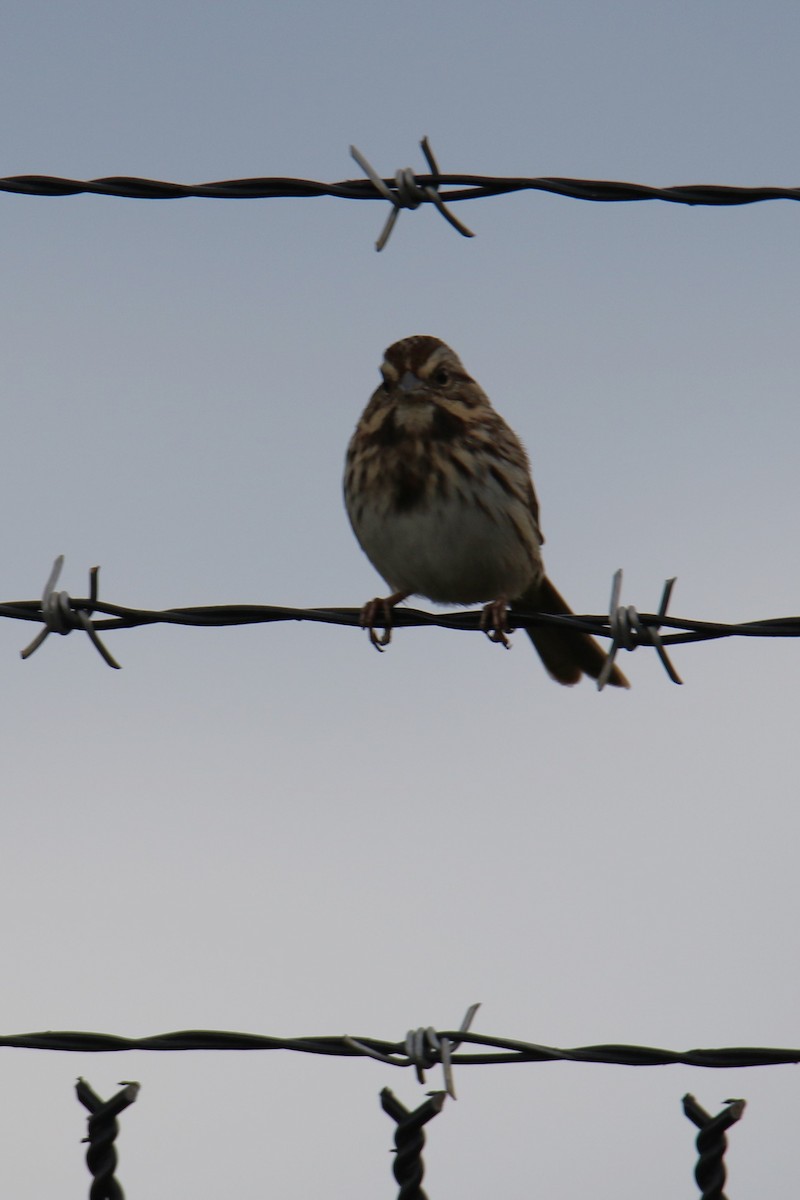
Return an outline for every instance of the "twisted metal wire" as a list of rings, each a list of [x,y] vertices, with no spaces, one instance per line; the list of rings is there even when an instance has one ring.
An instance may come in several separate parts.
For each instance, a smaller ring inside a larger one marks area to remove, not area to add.
[[[723,1190],[726,1178],[726,1171],[723,1158],[727,1145],[726,1131],[742,1117],[746,1104],[743,1099],[725,1101],[727,1107],[714,1117],[703,1109],[692,1095],[687,1093],[683,1099],[684,1114],[701,1130],[695,1141],[699,1157],[695,1172],[695,1178],[701,1190],[703,1200],[728,1200]]]
[[[124,1192],[115,1177],[117,1155],[114,1143],[120,1128],[115,1117],[136,1100],[140,1087],[138,1083],[128,1082],[121,1091],[107,1101],[103,1101],[82,1077],[76,1083],[76,1093],[79,1100],[91,1112],[88,1121],[88,1137],[84,1140],[89,1143],[86,1155],[87,1165],[93,1178],[90,1190],[90,1200],[124,1200]]]
[[[422,1159],[425,1137],[422,1127],[440,1112],[446,1099],[446,1092],[437,1092],[415,1110],[409,1111],[387,1087],[380,1092],[381,1108],[398,1124],[394,1136],[396,1156],[393,1166],[393,1173],[399,1185],[398,1200],[427,1200],[427,1195],[421,1185],[424,1174],[424,1165]]]
[[[83,1031],[44,1031],[0,1036],[0,1048],[30,1049],[76,1053],[101,1053],[135,1051],[181,1052],[186,1051],[264,1051],[281,1050],[334,1057],[378,1057],[389,1065],[417,1070],[418,1063],[407,1052],[407,1038],[396,1041],[367,1037],[353,1038],[347,1035],[308,1036],[289,1038],[250,1033],[203,1029],[178,1031],[138,1037]],[[680,1065],[717,1069],[735,1069],[800,1063],[800,1048],[746,1047],[699,1048],[682,1051],[620,1043],[561,1048],[459,1029],[436,1031],[439,1040],[477,1048],[452,1052],[450,1062],[455,1066],[562,1061],[638,1067]],[[429,1042],[426,1067],[435,1060],[435,1050]]]
[[[440,200],[452,203],[528,191],[538,191],[586,201],[613,203],[653,200],[693,206],[739,206],[780,199],[800,201],[800,188],[775,186],[734,186],[705,184],[659,187],[629,182],[558,177],[491,176],[459,173],[426,174],[414,175],[414,182],[423,194],[415,197],[419,205],[435,202],[425,192],[426,188],[438,189]],[[150,200],[190,198],[240,199],[303,198],[325,196],[353,200],[386,200],[386,194],[369,178],[328,183],[283,177],[260,177],[195,184],[183,184],[138,177],[116,176],[85,180],[43,175],[19,175],[0,178],[0,192],[50,197],[88,194]],[[386,192],[397,188],[396,177],[381,177]],[[442,193],[443,186],[453,189]]]
[[[414,1066],[419,1084],[425,1084],[425,1071],[441,1062],[444,1077],[445,1091],[452,1099],[456,1099],[452,1068],[453,1054],[461,1041],[451,1042],[447,1037],[441,1037],[433,1027],[420,1027],[407,1032],[403,1054],[398,1058],[379,1051],[359,1040],[347,1037],[346,1042],[364,1054],[390,1065]],[[480,1006],[478,1002],[469,1007],[460,1027],[459,1034],[464,1034],[469,1028]]]
[[[304,621],[353,627],[361,627],[361,609],[332,607],[308,609],[258,604],[191,606],[161,610],[135,608],[101,601],[98,596],[98,567],[90,570],[90,595],[86,598],[74,598],[64,591],[53,591],[64,559],[60,555],[49,576],[42,599],[0,603],[0,617],[42,623],[44,628],[20,654],[27,659],[41,644],[50,631],[65,635],[75,629],[85,631],[109,666],[120,667],[98,637],[98,633],[159,623],[195,627],[223,627],[291,621]],[[667,580],[657,613],[639,613],[634,606],[618,604],[622,572],[616,572],[609,613],[564,616],[529,612],[514,608],[509,612],[509,629],[530,629],[546,624],[611,640],[609,663],[621,648],[630,651],[644,645],[655,649],[673,682],[682,682],[667,657],[665,647],[730,637],[800,638],[800,616],[779,617],[740,623],[727,623],[669,616],[665,611],[675,580]],[[480,611],[435,614],[411,608],[396,608],[392,614],[393,628],[428,626],[449,629],[483,632]]]
[[[64,196],[82,193],[138,199],[167,199],[190,198],[239,199],[303,198],[325,196],[354,200],[388,200],[393,207],[375,248],[380,251],[388,240],[400,211],[430,204],[465,238],[474,234],[448,210],[447,204],[523,191],[538,191],[591,202],[614,203],[653,200],[689,205],[720,206],[744,205],[779,199],[800,200],[800,187],[744,187],[702,184],[661,188],[628,182],[557,177],[490,176],[441,172],[426,136],[420,143],[429,173],[416,175],[410,166],[395,171],[393,177],[383,177],[354,145],[349,150],[367,177],[330,183],[283,177],[262,177],[195,184],[183,184],[137,177],[117,176],[86,180],[40,175],[22,175],[0,178],[0,191],[21,195]]]

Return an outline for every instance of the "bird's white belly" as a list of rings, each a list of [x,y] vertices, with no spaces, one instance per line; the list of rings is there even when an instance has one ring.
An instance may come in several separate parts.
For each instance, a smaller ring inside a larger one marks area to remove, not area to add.
[[[405,511],[365,511],[355,531],[363,549],[373,564],[394,591],[405,591],[442,603],[469,604],[487,601],[500,597],[517,598],[541,575],[543,570],[538,552],[538,538],[532,518],[520,504],[515,515],[524,530],[530,525],[530,545],[524,544],[508,513],[498,509],[488,512],[459,496],[454,499],[439,498]]]

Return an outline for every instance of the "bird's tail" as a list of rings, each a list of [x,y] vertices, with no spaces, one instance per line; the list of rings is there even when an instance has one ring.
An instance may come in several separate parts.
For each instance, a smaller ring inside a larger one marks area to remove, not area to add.
[[[551,626],[541,626],[527,631],[545,667],[552,678],[563,685],[570,686],[579,682],[583,674],[597,679],[606,661],[606,654],[598,643],[590,635]],[[567,615],[573,612],[548,578],[544,577],[542,581],[520,598],[519,605],[546,614]],[[613,686],[629,688],[629,682],[622,672],[614,665],[607,682]]]

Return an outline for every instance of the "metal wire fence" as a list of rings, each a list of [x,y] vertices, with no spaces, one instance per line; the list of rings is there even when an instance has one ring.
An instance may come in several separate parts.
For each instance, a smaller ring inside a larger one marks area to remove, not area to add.
[[[422,1151],[426,1140],[421,1128],[441,1112],[448,1096],[455,1099],[454,1068],[463,1066],[560,1061],[641,1067],[674,1064],[721,1069],[800,1063],[800,1049],[730,1047],[677,1051],[621,1043],[562,1048],[470,1031],[478,1006],[472,1004],[458,1030],[438,1031],[431,1027],[410,1030],[402,1041],[343,1035],[290,1038],[216,1030],[186,1030],[135,1038],[91,1032],[52,1031],[0,1036],[0,1047],[87,1053],[133,1051],[290,1051],[332,1057],[370,1057],[390,1066],[413,1069],[419,1082],[425,1084],[427,1071],[442,1066],[444,1089],[429,1093],[429,1098],[413,1111],[406,1108],[387,1087],[380,1092],[381,1107],[396,1123],[393,1172],[399,1187],[399,1200],[424,1200]],[[86,1161],[93,1178],[89,1200],[122,1200],[123,1192],[115,1176],[117,1158],[114,1142],[119,1130],[117,1116],[138,1098],[140,1084],[126,1080],[123,1090],[104,1102],[81,1077],[76,1088],[78,1099],[89,1111]],[[700,1131],[696,1141],[698,1153],[695,1177],[704,1200],[725,1200],[724,1186],[726,1174],[723,1159],[727,1143],[725,1132],[744,1115],[745,1100],[728,1100],[716,1117],[706,1112],[691,1094],[682,1098],[684,1113]]]
[[[470,237],[474,234],[445,207],[449,204],[530,191],[601,203],[615,203],[653,200],[682,205],[729,207],[781,199],[800,201],[800,188],[775,186],[748,187],[702,184],[661,187],[629,182],[559,177],[494,176],[441,172],[427,138],[420,143],[429,171],[418,175],[410,168],[402,168],[389,177],[381,176],[360,151],[351,145],[350,152],[366,177],[330,183],[276,176],[186,184],[137,177],[117,176],[86,180],[40,175],[22,175],[0,178],[0,191],[22,195],[56,197],[84,194],[142,199],[212,198],[217,199],[252,199],[332,197],[349,200],[383,200],[393,208],[375,247],[379,250],[385,245],[400,211],[431,204],[464,236]]]
[[[712,1069],[731,1069],[800,1064],[800,1048],[742,1047],[699,1048],[680,1051],[623,1043],[612,1043],[563,1048],[460,1029],[435,1031],[430,1027],[413,1031],[400,1040],[332,1035],[293,1038],[219,1030],[185,1030],[138,1037],[82,1031],[45,1031],[0,1036],[0,1048],[89,1053],[104,1053],[134,1051],[175,1052],[287,1051],[329,1057],[372,1058],[394,1067],[415,1069],[420,1082],[425,1082],[424,1072],[440,1064],[450,1067],[539,1063],[556,1061],[638,1067],[681,1065]],[[452,1082],[445,1077],[445,1088],[453,1095]],[[467,1013],[470,1023],[477,1004]]]
[[[21,654],[27,659],[52,631],[64,635],[76,629],[86,632],[105,661],[116,670],[120,666],[99,637],[99,633],[157,624],[205,628],[277,623],[291,621],[361,627],[362,617],[360,608],[302,608],[257,604],[187,606],[160,610],[137,608],[101,601],[98,594],[99,567],[90,568],[89,596],[80,599],[55,589],[63,563],[63,555],[55,560],[41,599],[1,602],[0,617],[42,624],[42,629]],[[667,647],[728,638],[800,638],[800,616],[769,618],[740,623],[732,623],[668,616],[667,611],[675,579],[666,580],[657,612],[639,612],[635,606],[619,604],[623,572],[614,574],[609,612],[605,614],[550,615],[513,608],[508,616],[510,629],[531,629],[545,624],[586,633],[611,641],[604,675],[606,679],[618,651],[649,647],[656,651],[671,681],[682,682],[668,656]],[[480,611],[435,614],[415,609],[396,608],[391,616],[394,628],[430,627],[483,633]]]
[[[678,1051],[624,1044],[560,1048],[469,1031],[477,1006],[472,1007],[458,1031],[411,1030],[403,1041],[337,1036],[287,1038],[224,1031],[188,1030],[135,1038],[90,1032],[54,1031],[0,1036],[0,1047],[86,1053],[137,1051],[290,1051],[332,1057],[369,1057],[391,1066],[414,1069],[420,1084],[436,1065],[443,1069],[444,1087],[411,1112],[385,1087],[379,1096],[383,1110],[396,1122],[394,1172],[401,1200],[427,1200],[422,1188],[424,1127],[442,1111],[447,1096],[455,1097],[454,1068],[479,1065],[560,1061],[640,1067],[673,1064],[722,1069],[800,1063],[800,1049],[729,1047]],[[37,174],[0,178],[0,192],[49,198],[85,194],[143,199],[254,199],[327,197],[388,202],[392,208],[375,248],[383,249],[400,212],[431,204],[461,235],[474,236],[446,205],[530,191],[600,203],[625,203],[652,200],[692,206],[737,206],[776,200],[800,201],[800,187],[743,187],[702,184],[664,188],[627,182],[556,177],[493,176],[441,172],[426,137],[420,144],[429,170],[418,175],[409,167],[383,177],[354,146],[350,151],[365,177],[330,183],[274,176],[189,184],[122,176],[83,180]],[[41,599],[0,603],[0,617],[38,623],[43,627],[22,655],[27,658],[51,634],[83,630],[109,665],[119,667],[98,634],[155,623],[209,628],[299,620],[356,627],[361,623],[360,609],[334,607],[303,609],[261,604],[189,606],[152,611],[100,601],[97,589],[98,568],[91,570],[89,596],[77,599],[55,589],[63,559],[57,559]],[[557,616],[513,610],[510,627],[526,629],[548,623],[610,640],[608,671],[619,649],[654,648],[673,682],[682,682],[667,655],[667,647],[730,637],[800,638],[800,615],[730,623],[667,616],[673,581],[667,581],[658,611],[649,614],[619,603],[621,572],[616,575],[608,614]],[[91,1200],[123,1200],[123,1190],[116,1179],[118,1116],[138,1098],[139,1084],[127,1083],[119,1093],[105,1102],[80,1078],[75,1093],[88,1112],[87,1164],[92,1175]],[[689,1094],[683,1098],[684,1113],[698,1129],[696,1179],[704,1200],[724,1200],[726,1131],[741,1118],[746,1102],[733,1099],[714,1117]],[[480,612],[433,614],[413,609],[397,609],[392,620],[397,628],[428,626],[467,631],[481,630]]]

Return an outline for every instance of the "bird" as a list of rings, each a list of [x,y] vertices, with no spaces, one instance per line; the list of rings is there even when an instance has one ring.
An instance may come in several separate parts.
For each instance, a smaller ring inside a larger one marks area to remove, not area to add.
[[[382,379],[365,408],[348,445],[344,476],[345,508],[359,545],[390,589],[390,595],[370,600],[361,610],[361,622],[378,651],[390,644],[393,607],[412,595],[450,606],[484,604],[481,626],[491,639],[508,647],[508,613],[517,610],[566,616],[573,611],[544,572],[538,503],[525,447],[451,348],[435,336],[413,334],[388,347],[380,369]],[[551,678],[569,687],[586,675],[597,680],[608,656],[590,635],[548,624],[526,630]],[[606,682],[624,689],[630,683],[615,664]]]

